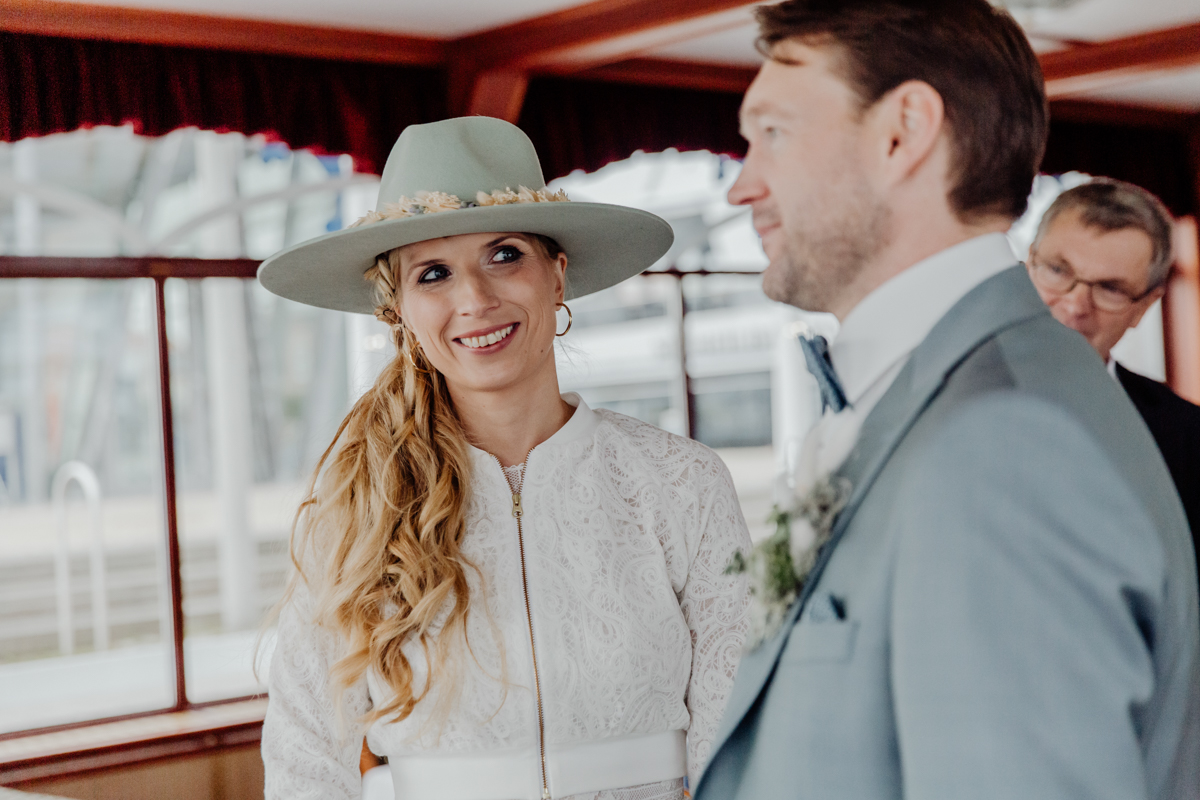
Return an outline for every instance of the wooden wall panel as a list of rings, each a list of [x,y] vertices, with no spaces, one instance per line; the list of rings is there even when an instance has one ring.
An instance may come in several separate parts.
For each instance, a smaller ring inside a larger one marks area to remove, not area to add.
[[[1179,220],[1175,231],[1176,267],[1168,284],[1168,290],[1163,302],[1165,347],[1168,384],[1177,394],[1194,403],[1200,404],[1200,234],[1195,216]]]
[[[190,757],[150,762],[87,775],[45,780],[22,785],[23,790],[78,800],[260,800],[263,796],[263,767],[258,745],[248,745],[240,748],[216,751]]]

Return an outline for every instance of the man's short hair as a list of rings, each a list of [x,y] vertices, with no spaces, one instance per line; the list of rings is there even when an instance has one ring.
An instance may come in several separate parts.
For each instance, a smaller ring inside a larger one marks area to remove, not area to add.
[[[889,92],[908,80],[924,81],[942,96],[952,145],[950,205],[961,220],[969,221],[996,215],[1018,218],[1023,212],[1044,153],[1048,126],[1048,110],[1041,67],[1023,32],[1007,12],[992,7],[986,0],[787,0],[779,4],[759,6],[755,13],[761,29],[757,47],[769,58],[776,44],[793,38],[811,46],[831,45],[841,51],[838,71],[858,97],[864,112]]]
[[[1153,248],[1147,291],[1166,283],[1173,260],[1172,245],[1173,222],[1169,212],[1161,201],[1151,193],[1133,184],[1106,178],[1100,178],[1068,190],[1058,196],[1042,217],[1033,244],[1035,251],[1055,219],[1064,212],[1078,209],[1081,221],[1087,226],[1107,232],[1129,229],[1141,230],[1149,237]]]

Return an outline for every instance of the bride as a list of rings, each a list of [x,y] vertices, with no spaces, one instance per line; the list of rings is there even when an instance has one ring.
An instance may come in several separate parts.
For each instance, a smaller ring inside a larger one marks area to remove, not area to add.
[[[651,214],[617,206],[573,202],[546,189],[533,147],[518,127],[479,116],[409,127],[399,138],[383,172],[379,207],[353,227],[292,248],[264,262],[258,277],[270,291],[308,304],[374,314],[392,327],[397,355],[347,416],[317,469],[292,534],[294,573],[280,609],[262,740],[267,798],[358,798],[362,792],[359,761],[364,746],[387,758],[396,797],[403,800],[544,800],[549,799],[678,800],[703,768],[736,668],[747,625],[745,590],[723,569],[750,542],[728,471],[706,447],[620,414],[590,408],[575,394],[559,394],[554,355],[557,310],[568,300],[615,284],[651,265],[671,244],[670,226]]]

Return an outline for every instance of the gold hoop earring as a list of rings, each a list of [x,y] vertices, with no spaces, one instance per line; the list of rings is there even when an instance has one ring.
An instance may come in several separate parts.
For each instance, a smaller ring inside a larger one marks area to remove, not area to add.
[[[560,303],[559,306],[567,310],[568,316],[568,325],[564,331],[560,333],[556,332],[555,336],[560,337],[566,335],[570,330],[573,324],[573,315],[570,308],[564,303]]]

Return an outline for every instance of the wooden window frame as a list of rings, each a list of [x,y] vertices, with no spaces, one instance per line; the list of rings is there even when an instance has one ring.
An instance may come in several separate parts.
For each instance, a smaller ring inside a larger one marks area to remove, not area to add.
[[[184,651],[184,624],[169,357],[164,286],[169,278],[198,279],[213,277],[255,279],[260,261],[248,259],[218,259],[134,257],[78,258],[0,256],[0,279],[152,279],[154,286],[161,445],[169,596],[171,608],[171,641],[174,670],[174,703],[155,710],[0,734],[0,785],[19,784],[35,780],[114,768],[123,765],[249,744],[259,740],[265,704],[264,695],[241,696],[200,704],[188,700]],[[23,745],[33,742],[33,749],[4,745],[20,739]]]
[[[0,786],[16,786],[50,778],[92,773],[139,763],[249,745],[260,741],[265,695],[249,695],[202,703],[188,701],[184,651],[184,625],[169,356],[164,285],[169,278],[196,279],[215,277],[255,279],[260,262],[252,259],[216,259],[144,257],[99,257],[95,258],[0,256],[0,279],[150,279],[154,282],[156,338],[165,516],[164,525],[168,542],[168,583],[171,608],[171,640],[174,669],[174,703],[165,708],[0,734]],[[682,279],[689,276],[730,275],[760,275],[753,271],[709,270],[680,270],[673,268],[642,273],[673,278],[678,282],[682,306],[679,336],[683,342],[687,304],[683,300]],[[684,347],[680,347],[680,366],[685,383],[687,429],[695,437],[695,405]]]

